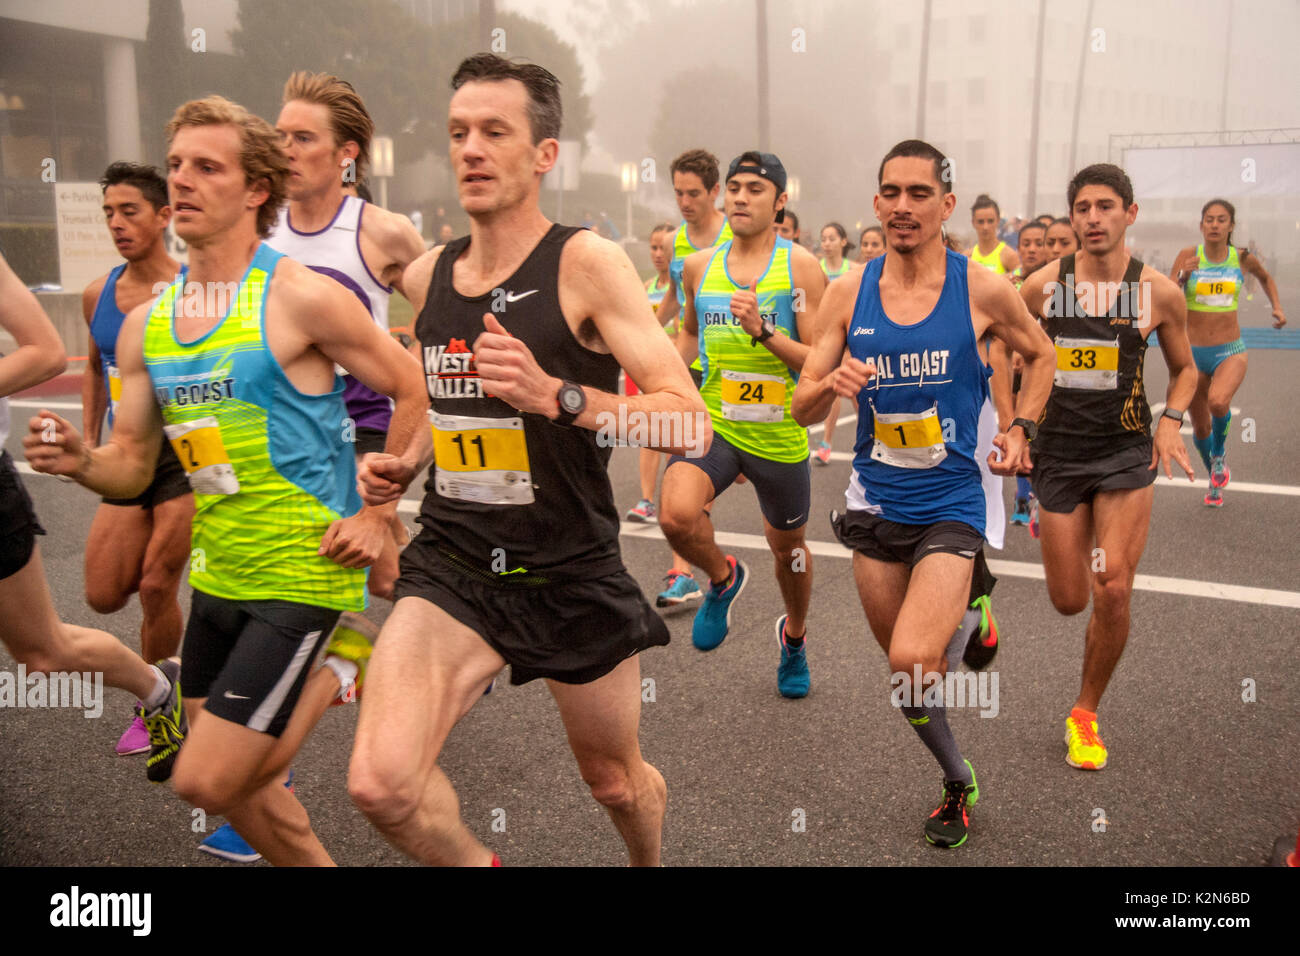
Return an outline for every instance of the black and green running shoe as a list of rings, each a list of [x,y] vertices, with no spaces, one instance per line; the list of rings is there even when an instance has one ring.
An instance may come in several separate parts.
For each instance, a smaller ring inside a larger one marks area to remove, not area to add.
[[[142,706],[137,712],[144,722],[150,736],[150,751],[147,760],[147,778],[152,783],[163,783],[169,779],[181,745],[188,730],[188,724],[182,707],[180,684],[180,663],[165,658],[156,664],[171,683],[171,691],[166,702],[154,712],[146,713]]]
[[[969,820],[967,810],[978,802],[979,790],[969,759],[966,763],[971,770],[971,783],[968,785],[961,781],[945,781],[943,801],[940,807],[930,815],[925,824],[925,838],[930,844],[943,848],[954,848],[962,845],[968,837]]]

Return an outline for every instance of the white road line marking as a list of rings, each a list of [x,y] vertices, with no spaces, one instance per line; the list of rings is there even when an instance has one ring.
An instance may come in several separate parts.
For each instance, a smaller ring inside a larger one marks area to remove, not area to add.
[[[82,410],[82,402],[54,401],[43,401],[32,399],[11,399],[9,401],[10,407],[38,409],[42,408],[64,410]]]
[[[1281,607],[1300,608],[1300,592],[1231,585],[1213,582],[1138,574],[1135,578],[1134,589]],[[1041,580],[1046,578],[1042,566],[1033,563],[990,559],[987,564],[995,574]],[[718,531],[714,537],[720,546],[767,551],[769,546],[764,536]],[[837,542],[809,540],[806,545],[814,555],[848,559],[852,553]],[[619,527],[622,537],[646,539],[662,539],[663,535],[657,525],[624,523]]]
[[[854,412],[837,419],[837,426],[857,420],[857,413]],[[807,430],[810,435],[821,433],[824,429],[825,423],[823,422],[810,426]]]
[[[1138,574],[1135,578],[1134,589],[1281,607],[1300,608],[1300,592],[1250,587],[1203,581]],[[1041,565],[1025,562],[988,560],[989,568],[996,574],[1040,580],[1045,578]],[[729,532],[716,532],[715,539],[719,545],[762,551],[769,550],[764,536]],[[657,524],[622,522],[620,526],[620,536],[628,538],[663,540],[663,535]],[[848,559],[852,554],[837,542],[809,540],[806,545],[814,555]],[[419,513],[421,502],[404,498],[399,501],[397,510],[402,513]],[[17,470],[24,474],[37,474],[24,462],[15,462]],[[1274,493],[1300,494],[1300,489]]]
[[[1233,480],[1227,488],[1228,493],[1237,492],[1282,495],[1287,496],[1300,496],[1300,486],[1246,482]],[[1155,479],[1158,487],[1175,487],[1205,492],[1205,479],[1200,477],[1194,482],[1189,482],[1185,477],[1170,479],[1162,474]],[[855,457],[853,453],[832,451],[829,458],[833,461],[844,461],[851,462]]]

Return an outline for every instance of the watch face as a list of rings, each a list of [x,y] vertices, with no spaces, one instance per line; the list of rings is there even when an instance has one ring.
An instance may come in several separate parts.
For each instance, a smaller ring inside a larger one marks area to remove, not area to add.
[[[581,388],[567,385],[560,390],[559,401],[562,408],[569,413],[576,413],[582,410],[585,404],[585,396]]]

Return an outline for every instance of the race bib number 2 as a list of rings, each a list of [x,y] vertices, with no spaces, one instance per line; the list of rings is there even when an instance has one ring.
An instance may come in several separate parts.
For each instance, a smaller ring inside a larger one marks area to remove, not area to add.
[[[224,446],[216,418],[211,415],[184,423],[164,425],[164,431],[182,467],[187,474],[192,489],[196,494],[213,495],[229,495],[239,491],[239,482]]]
[[[534,495],[522,418],[483,418],[443,415],[430,411],[435,461],[435,489],[445,497],[486,504],[520,505],[533,503]]]

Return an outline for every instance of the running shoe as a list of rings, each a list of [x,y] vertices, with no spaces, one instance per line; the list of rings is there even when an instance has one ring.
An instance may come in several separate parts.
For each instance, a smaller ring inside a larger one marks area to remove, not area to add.
[[[926,840],[931,844],[943,848],[954,848],[962,845],[968,837],[969,820],[967,810],[975,805],[979,797],[979,790],[970,760],[964,760],[971,773],[972,782],[968,785],[961,781],[945,781],[942,803],[927,819],[924,830]]]
[[[150,750],[147,760],[147,779],[153,783],[163,783],[170,778],[175,761],[188,729],[188,724],[181,701],[179,662],[165,658],[156,664],[171,684],[169,696],[166,702],[154,712],[146,713],[142,704],[137,711],[149,734]]]
[[[250,863],[260,860],[263,856],[242,838],[231,824],[225,823],[200,843],[198,849],[202,852],[233,862]],[[293,793],[293,770],[291,769],[285,787]]]
[[[649,499],[641,499],[636,506],[629,510],[626,514],[625,519],[630,522],[643,523],[652,523],[657,522],[657,518],[655,505]]]
[[[1211,461],[1210,481],[1213,488],[1217,489],[1221,489],[1228,486],[1230,479],[1230,471],[1224,459],[1223,454],[1218,456],[1212,456]]]
[[[747,583],[748,573],[746,565],[728,554],[727,561],[731,568],[730,585],[711,585],[693,621],[692,642],[697,649],[704,651],[715,649],[722,643],[729,631],[732,605]]]
[[[821,441],[818,448],[814,451],[812,457],[815,463],[824,466],[829,464],[832,448],[826,441]]]
[[[1096,720],[1090,721],[1077,719],[1072,714],[1067,720],[1067,729],[1065,740],[1068,750],[1066,762],[1077,769],[1100,770],[1104,768],[1107,762],[1107,750],[1098,733],[1098,724]]]
[[[973,601],[970,607],[980,612],[980,622],[978,627],[972,634],[963,655],[963,660],[973,670],[981,670],[993,660],[999,648],[999,632],[996,620],[992,612],[990,597],[985,594]]]
[[[144,705],[137,699],[131,723],[121,736],[115,747],[116,754],[120,756],[134,755],[149,752],[151,744],[148,730],[139,714]]]
[[[1212,486],[1204,499],[1204,505],[1211,507],[1222,507],[1224,500],[1220,488]]]
[[[704,595],[700,587],[690,572],[671,570],[665,577],[667,588],[656,596],[656,607],[662,608],[702,599]]]
[[[775,628],[780,648],[780,662],[778,670],[778,689],[783,697],[796,699],[806,697],[810,688],[810,675],[806,659],[806,641],[793,651],[788,648],[785,641],[785,627],[788,615],[783,614],[777,619]]]
[[[1040,538],[1039,511],[1039,505],[1036,496],[1030,496],[1029,503],[1029,509],[1028,528],[1031,538],[1036,539]]]
[[[1012,525],[1027,525],[1030,519],[1029,502],[1027,498],[1016,498],[1011,520]]]
[[[359,700],[368,662],[373,650],[373,645],[378,633],[378,627],[362,615],[352,612],[344,612],[340,617],[327,646],[325,656],[333,656],[354,662],[357,666],[357,674],[349,686],[341,686],[338,694],[330,706],[335,706]]]

